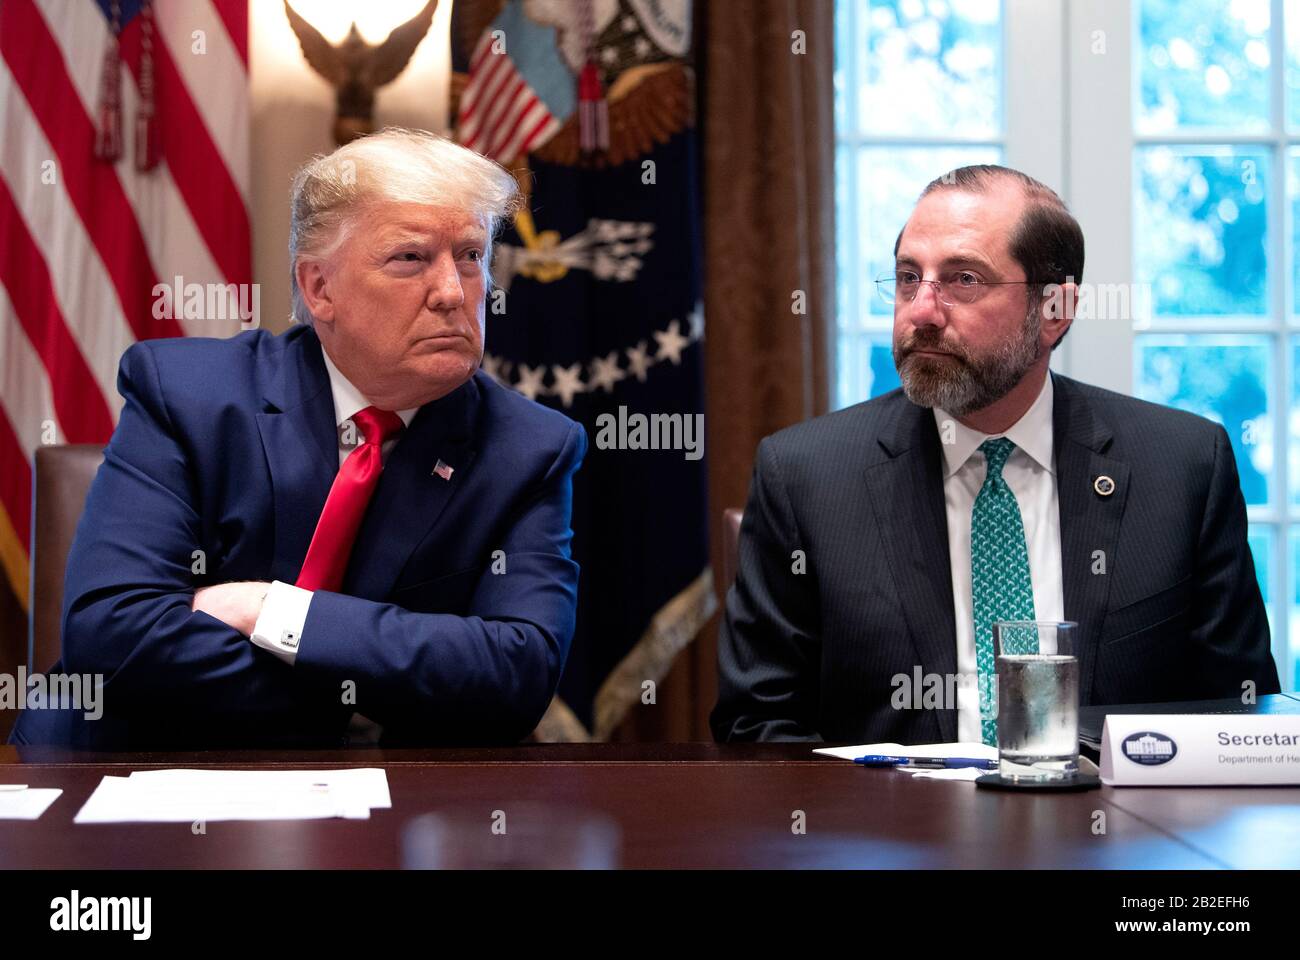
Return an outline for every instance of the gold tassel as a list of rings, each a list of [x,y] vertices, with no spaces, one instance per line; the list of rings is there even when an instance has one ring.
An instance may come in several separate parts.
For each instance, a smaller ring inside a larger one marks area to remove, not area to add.
[[[159,163],[161,145],[158,136],[156,118],[153,61],[152,53],[153,31],[153,16],[151,2],[146,2],[141,9],[141,52],[139,92],[140,102],[135,121],[135,137],[134,148],[135,168],[142,173],[151,170]]]
[[[608,107],[594,53],[594,14],[591,0],[583,0],[580,10],[582,37],[586,54],[585,63],[579,73],[578,85],[579,148],[584,153],[607,152],[609,148],[609,132]]]

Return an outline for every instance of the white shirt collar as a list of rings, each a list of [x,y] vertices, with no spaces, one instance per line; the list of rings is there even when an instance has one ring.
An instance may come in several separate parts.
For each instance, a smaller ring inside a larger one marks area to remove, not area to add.
[[[958,419],[939,408],[934,408],[933,413],[942,440],[946,431],[950,431],[954,442],[941,444],[945,459],[945,480],[957,472],[987,438],[1005,436],[1021,450],[1050,474],[1054,475],[1053,453],[1054,449],[1053,420],[1054,390],[1050,370],[1045,377],[1043,386],[1034,402],[1021,418],[1003,434],[989,435],[972,429],[961,423]]]
[[[327,352],[322,345],[322,352],[329,377],[334,405],[336,427],[349,420],[359,411],[372,405],[364,396],[337,368]],[[418,408],[396,411],[405,426],[409,426]]]

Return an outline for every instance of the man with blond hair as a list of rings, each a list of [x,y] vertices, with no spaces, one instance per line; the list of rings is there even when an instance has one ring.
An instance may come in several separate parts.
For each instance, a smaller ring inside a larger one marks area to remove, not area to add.
[[[12,740],[103,749],[324,746],[377,737],[382,744],[512,743],[532,731],[555,692],[574,629],[578,569],[570,555],[571,481],[587,447],[579,425],[500,386],[480,371],[492,233],[517,202],[515,181],[503,168],[442,138],[388,129],[305,164],[293,185],[290,244],[294,325],[280,336],[259,329],[228,338],[141,341],[123,355],[118,383],[125,405],[88,498],[67,565],[61,661],[53,671],[103,675],[103,718],[92,721],[73,711],[25,710]]]

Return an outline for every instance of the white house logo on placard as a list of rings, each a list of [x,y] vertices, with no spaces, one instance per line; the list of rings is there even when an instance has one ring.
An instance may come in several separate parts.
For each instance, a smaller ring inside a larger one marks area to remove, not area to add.
[[[1158,765],[1166,763],[1173,759],[1177,752],[1176,744],[1170,737],[1154,732],[1144,731],[1131,734],[1123,740],[1122,749],[1125,756],[1132,761],[1141,765]]]

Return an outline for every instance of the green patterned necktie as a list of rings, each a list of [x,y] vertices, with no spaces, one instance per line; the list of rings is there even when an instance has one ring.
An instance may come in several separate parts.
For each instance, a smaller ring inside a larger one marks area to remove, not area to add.
[[[987,461],[987,475],[973,506],[971,533],[972,594],[982,739],[985,744],[997,745],[996,727],[995,670],[992,627],[995,621],[1034,620],[1034,601],[1025,534],[1020,510],[1014,495],[1002,475],[1002,470],[1015,445],[1009,438],[987,439],[979,448]]]

